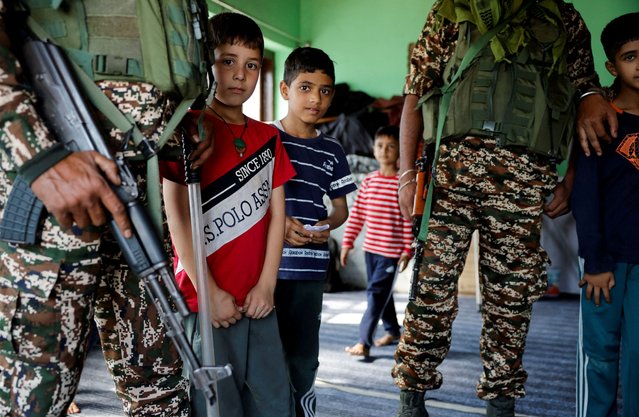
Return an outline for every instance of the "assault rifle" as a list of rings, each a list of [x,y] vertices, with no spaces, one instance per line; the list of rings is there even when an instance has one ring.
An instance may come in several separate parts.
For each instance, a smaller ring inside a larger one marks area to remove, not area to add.
[[[139,192],[136,180],[123,157],[113,157],[75,79],[74,71],[61,50],[56,45],[38,40],[28,39],[23,46],[23,62],[30,76],[31,83],[39,99],[39,112],[57,138],[71,151],[96,151],[114,161],[119,169],[121,185],[112,187],[126,207],[133,228],[133,236],[126,239],[114,220],[110,219],[110,227],[130,268],[143,282],[147,292],[158,309],[169,335],[193,377],[194,386],[201,391],[211,405],[216,401],[215,382],[231,374],[230,364],[223,367],[202,367],[185,335],[182,321],[189,311],[175,283],[173,273],[163,248],[162,242],[157,235],[144,207],[138,199]],[[37,230],[39,218],[38,210],[42,210],[42,204],[33,194],[25,182],[17,194],[11,193],[5,209],[4,222],[8,214],[12,219],[13,227],[24,230],[15,234],[18,238],[34,234],[33,230]],[[31,215],[19,217],[19,213],[31,213]],[[36,222],[29,225],[21,224],[27,221]],[[13,243],[22,242],[16,238]]]

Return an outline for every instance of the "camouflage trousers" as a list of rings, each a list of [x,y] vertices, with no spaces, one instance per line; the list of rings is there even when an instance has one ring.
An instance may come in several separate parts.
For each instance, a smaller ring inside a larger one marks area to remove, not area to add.
[[[61,228],[50,218],[45,223],[42,246],[34,247],[12,247],[0,242],[0,412],[1,416],[53,416],[66,415],[66,410],[76,391],[86,353],[91,318],[95,315],[104,355],[126,414],[133,416],[189,416],[188,383],[183,377],[180,358],[166,334],[155,307],[146,295],[141,281],[130,273],[119,257],[117,244],[110,239],[110,235],[89,231],[77,235]]]
[[[546,161],[524,151],[497,147],[494,140],[469,137],[442,144],[435,177],[436,184],[428,235],[419,276],[419,289],[417,299],[407,305],[403,333],[395,354],[396,364],[391,372],[399,389],[422,391],[440,388],[443,376],[437,369],[447,355],[451,345],[451,328],[458,311],[457,297],[458,279],[463,269],[473,231],[478,228],[480,239],[480,272],[483,324],[480,341],[480,353],[483,370],[476,388],[479,397],[488,400],[501,395],[520,397],[525,396],[524,383],[528,377],[521,363],[534,301],[544,294],[546,287],[545,265],[548,259],[540,244],[541,219],[544,200],[556,184],[555,168]]]
[[[40,243],[36,246],[10,246],[0,241],[0,416],[63,416],[75,393],[86,354],[90,320],[95,318],[105,359],[126,414],[132,416],[188,416],[190,412],[188,396],[189,382],[182,377],[182,363],[160,320],[158,311],[146,295],[143,283],[129,271],[111,234],[106,231],[62,229],[50,215],[44,222]],[[171,113],[173,102],[151,84],[114,81],[101,81],[100,86],[108,97],[126,114],[132,118],[147,139],[156,140]],[[16,173],[11,161],[0,154],[0,213],[3,208]],[[125,136],[121,131],[105,126],[114,147],[120,148]],[[137,173],[140,189],[144,191],[145,165],[141,162],[131,168]],[[180,143],[170,142],[170,148]]]

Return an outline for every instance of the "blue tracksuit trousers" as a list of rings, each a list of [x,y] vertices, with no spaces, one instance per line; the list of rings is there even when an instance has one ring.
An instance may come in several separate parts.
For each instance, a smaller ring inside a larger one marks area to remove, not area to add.
[[[611,304],[602,300],[598,308],[593,301],[585,298],[585,286],[581,295],[580,334],[580,344],[577,375],[577,417],[617,417],[618,378],[621,374],[621,386],[623,406],[622,417],[639,417],[639,331],[639,265],[617,263],[614,271],[615,285],[611,291]]]

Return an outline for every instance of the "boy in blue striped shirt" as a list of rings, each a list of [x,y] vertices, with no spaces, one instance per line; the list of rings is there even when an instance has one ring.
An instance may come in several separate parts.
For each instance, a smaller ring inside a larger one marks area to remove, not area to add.
[[[328,109],[334,94],[334,66],[327,54],[316,48],[302,47],[294,50],[286,60],[284,78],[280,84],[280,91],[283,98],[288,101],[288,112],[284,119],[274,122],[280,131],[281,138],[297,174],[285,184],[286,208],[286,235],[275,294],[279,329],[295,393],[296,417],[309,417],[315,415],[315,401],[314,383],[319,363],[319,332],[324,284],[329,264],[328,239],[331,231],[342,225],[348,217],[348,208],[345,196],[356,189],[343,149],[338,142],[316,130],[315,125]],[[330,214],[324,202],[325,195],[331,200]]]

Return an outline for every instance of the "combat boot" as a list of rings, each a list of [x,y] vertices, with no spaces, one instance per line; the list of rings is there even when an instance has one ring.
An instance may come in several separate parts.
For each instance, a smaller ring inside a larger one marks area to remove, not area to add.
[[[500,396],[487,402],[487,406],[486,413],[486,417],[515,417],[515,399],[511,397]]]
[[[400,390],[400,407],[397,414],[397,417],[428,417],[428,413],[425,408],[424,397],[425,392],[418,391]]]

